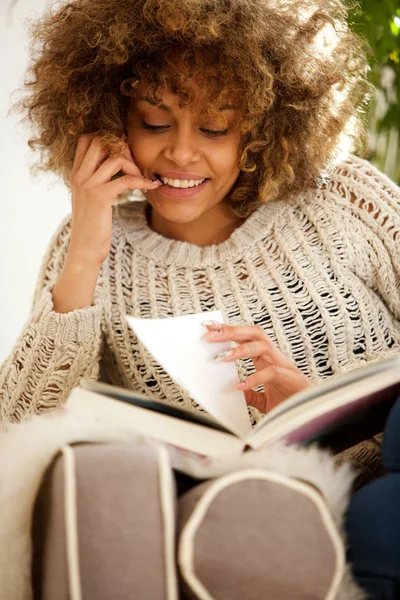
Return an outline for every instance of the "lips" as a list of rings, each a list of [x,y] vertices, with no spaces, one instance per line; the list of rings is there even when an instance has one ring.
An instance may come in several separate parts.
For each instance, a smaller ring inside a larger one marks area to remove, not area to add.
[[[159,186],[156,190],[150,191],[148,193],[159,195],[157,194],[165,195],[170,197],[179,198],[188,198],[196,195],[204,189],[207,184],[209,180],[207,178],[205,181],[197,186],[190,187],[186,188],[177,188],[167,185],[163,185]]]
[[[169,171],[159,173],[153,173],[160,180],[162,176],[169,179],[192,180],[203,180],[208,178],[201,174],[189,172]]]
[[[201,177],[196,175],[196,176],[189,174],[184,175],[186,176],[180,175],[179,177],[177,176],[170,176],[172,175],[154,173],[154,177],[158,180],[163,183],[162,178],[162,177],[170,179],[186,180],[188,181],[192,180],[195,181],[197,180],[201,181],[205,180],[206,181],[210,179],[211,178]]]

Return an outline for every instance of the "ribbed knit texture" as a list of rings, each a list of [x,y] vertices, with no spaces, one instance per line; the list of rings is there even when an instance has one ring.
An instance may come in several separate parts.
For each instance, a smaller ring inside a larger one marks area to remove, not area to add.
[[[144,318],[162,318],[220,309],[226,322],[234,325],[259,323],[283,352],[307,375],[318,380],[400,351],[400,190],[385,176],[364,160],[350,156],[337,166],[330,182],[321,188],[261,206],[223,244],[200,247],[166,238],[152,231],[147,224],[145,202],[128,202],[115,206],[112,249],[102,268],[94,306],[60,315],[53,312],[51,291],[65,260],[70,234],[70,218],[65,219],[51,243],[39,277],[32,313],[12,353],[0,369],[1,419],[19,420],[29,413],[42,411],[62,403],[82,378],[97,378],[150,394],[160,399],[187,407],[198,408],[185,392],[177,386],[153,359],[128,327],[125,318],[126,314]],[[253,371],[251,359],[237,364],[242,376]],[[261,415],[251,409],[253,422]],[[171,339],[171,344],[179,344],[179,339]]]

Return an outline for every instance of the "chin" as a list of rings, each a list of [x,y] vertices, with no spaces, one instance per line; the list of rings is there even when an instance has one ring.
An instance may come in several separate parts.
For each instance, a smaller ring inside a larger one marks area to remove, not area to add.
[[[164,204],[160,206],[158,202],[151,205],[157,213],[163,218],[169,221],[174,223],[178,223],[182,224],[194,222],[204,214],[208,210],[204,207],[197,207],[188,205],[182,206],[167,206]]]

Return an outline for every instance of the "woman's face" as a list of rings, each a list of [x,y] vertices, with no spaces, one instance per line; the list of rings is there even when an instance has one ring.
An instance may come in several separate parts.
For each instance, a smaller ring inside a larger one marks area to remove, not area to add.
[[[201,122],[197,111],[179,107],[179,98],[166,89],[161,95],[163,105],[157,108],[143,92],[131,107],[128,120],[128,143],[134,159],[144,177],[149,178],[159,177],[165,183],[157,189],[147,191],[146,196],[152,207],[152,225],[157,231],[170,237],[204,245],[221,240],[220,230],[228,231],[230,222],[237,222],[237,218],[229,210],[225,199],[232,188],[239,174],[238,164],[240,153],[239,112],[231,106],[217,107],[227,122],[222,126],[215,122]],[[196,97],[200,101],[200,91],[194,86]]]

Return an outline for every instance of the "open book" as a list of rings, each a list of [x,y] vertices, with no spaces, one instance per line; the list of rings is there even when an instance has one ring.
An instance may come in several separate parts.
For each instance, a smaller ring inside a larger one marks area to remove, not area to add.
[[[315,441],[339,451],[381,431],[385,420],[400,390],[400,354],[362,367],[349,373],[331,378],[290,397],[272,410],[248,434],[240,436],[233,430],[204,413],[184,410],[175,405],[167,404],[135,392],[98,382],[86,381],[72,391],[67,406],[74,406],[81,411],[87,411],[112,424],[121,425],[137,433],[196,454],[213,459],[233,458],[250,448],[257,449],[281,440],[297,444],[308,444]]]

